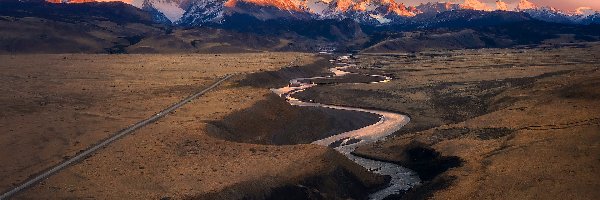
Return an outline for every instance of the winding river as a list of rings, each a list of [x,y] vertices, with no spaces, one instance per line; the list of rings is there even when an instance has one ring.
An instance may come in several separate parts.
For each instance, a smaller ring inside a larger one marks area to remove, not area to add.
[[[391,180],[387,187],[369,195],[369,198],[377,200],[382,199],[390,195],[397,194],[404,190],[407,190],[420,182],[418,175],[412,171],[401,166],[391,163],[378,161],[355,156],[351,154],[357,147],[378,141],[383,140],[388,136],[400,129],[410,121],[409,117],[401,114],[384,111],[329,105],[312,102],[305,102],[291,96],[292,95],[318,85],[310,80],[322,79],[345,76],[352,73],[343,70],[352,66],[345,63],[351,58],[348,56],[340,56],[335,60],[331,60],[338,66],[328,70],[335,75],[324,77],[299,78],[290,80],[290,84],[285,87],[270,90],[284,99],[290,104],[296,106],[320,107],[341,110],[372,113],[380,116],[380,120],[376,123],[359,129],[346,132],[335,135],[319,140],[312,142],[315,144],[332,147],[346,156],[353,161],[371,171],[378,174],[391,176]],[[384,80],[375,83],[384,83],[390,81],[390,77],[378,75],[369,75],[379,77]]]

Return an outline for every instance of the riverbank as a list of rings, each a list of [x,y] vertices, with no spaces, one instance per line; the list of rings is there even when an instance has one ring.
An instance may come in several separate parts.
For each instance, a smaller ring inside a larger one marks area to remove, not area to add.
[[[427,180],[423,185],[408,192],[402,198],[411,199],[433,198],[438,199],[478,199],[485,198],[500,199],[533,198],[549,199],[562,198],[593,199],[600,183],[592,178],[600,174],[598,154],[600,141],[598,117],[600,97],[598,87],[600,76],[598,69],[600,45],[595,43],[586,43],[555,48],[466,50],[442,52],[426,52],[414,54],[366,54],[358,56],[357,67],[349,69],[355,72],[386,75],[395,78],[387,84],[354,85],[347,84],[316,87],[295,95],[301,99],[311,99],[321,103],[355,107],[363,107],[367,105],[371,108],[405,113],[411,117],[411,122],[395,134],[394,138],[368,146],[358,148],[354,154],[376,159],[394,162],[420,172],[421,178]]]

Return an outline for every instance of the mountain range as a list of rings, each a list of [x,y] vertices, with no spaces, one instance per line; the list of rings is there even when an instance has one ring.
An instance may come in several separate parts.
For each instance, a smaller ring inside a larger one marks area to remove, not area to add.
[[[406,6],[393,0],[254,0],[143,0],[139,2],[134,2],[133,6],[153,11],[158,15],[162,14],[168,21],[178,25],[187,26],[200,26],[210,24],[219,24],[226,23],[229,17],[235,15],[246,15],[262,21],[275,19],[294,20],[318,20],[331,19],[336,20],[351,19],[365,25],[383,26],[388,25],[413,24],[419,21],[425,21],[429,18],[433,18],[440,13],[459,10],[474,10],[490,12],[497,11],[504,11],[523,12],[538,20],[559,23],[582,24],[600,23],[600,13],[595,11],[582,9],[571,13],[548,7],[539,7],[527,0],[521,0],[512,6],[500,0],[495,3],[497,7],[493,8],[477,0],[466,0],[463,4],[443,3],[429,3],[416,6]]]
[[[598,13],[568,14],[555,9],[534,7],[519,11],[468,9],[464,4],[430,3],[412,7],[396,4],[392,1],[374,0],[361,4],[356,1],[345,1],[335,0],[325,3],[319,1],[297,7],[295,1],[289,0],[201,0],[145,0],[131,4],[120,2],[91,2],[77,3],[73,0],[62,0],[58,3],[41,0],[0,0],[0,52],[53,53],[77,52],[132,53],[193,52],[296,51],[316,51],[323,47],[332,47],[341,51],[363,49],[374,52],[401,51],[409,52],[427,49],[447,49],[508,47],[518,45],[533,45],[545,43],[563,43],[593,41],[600,41],[600,18]],[[527,4],[519,7],[531,6]]]

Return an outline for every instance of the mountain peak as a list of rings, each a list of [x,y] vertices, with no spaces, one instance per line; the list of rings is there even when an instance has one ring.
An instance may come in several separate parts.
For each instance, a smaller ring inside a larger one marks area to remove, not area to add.
[[[496,3],[496,10],[508,11],[509,9],[508,10],[508,5],[504,2],[501,0],[497,0]]]
[[[534,9],[538,7],[533,3],[527,0],[520,0],[520,1],[517,6],[517,10],[523,11],[524,10]]]
[[[47,2],[52,3],[84,3],[97,2],[94,0],[47,0]]]
[[[575,10],[574,14],[579,15],[588,16],[593,15],[599,13],[590,7],[580,7]]]
[[[437,3],[431,2],[414,7],[409,7],[402,3],[397,3],[397,0],[144,0],[145,10],[151,11],[156,18],[162,19],[167,18],[172,22],[183,25],[194,26],[210,23],[221,23],[229,17],[238,14],[238,16],[250,16],[262,21],[281,18],[298,20],[313,19],[330,19],[337,20],[350,19],[363,24],[378,25],[406,23],[409,17],[420,15],[416,20],[424,19],[448,11],[463,10],[492,11],[496,10],[524,12],[544,21],[571,23],[579,23],[583,17],[596,14],[593,10],[583,7],[574,12],[567,13],[547,7],[538,7],[528,0],[511,1],[510,5],[503,0],[495,0],[495,4],[488,4],[481,0],[465,0],[461,5],[448,2],[441,2]],[[49,0],[53,1],[72,2],[92,0]],[[141,8],[141,5],[136,5],[134,0],[134,5]]]
[[[270,6],[275,7],[281,10],[292,11],[302,11],[301,6],[301,2],[297,0],[227,0],[224,5],[227,7],[234,7],[239,3],[237,2],[242,2],[249,3],[261,6]]]
[[[341,13],[352,12],[366,12],[372,15],[382,15],[395,14],[401,16],[414,16],[418,13],[414,12],[417,10],[413,7],[407,7],[402,3],[397,3],[393,0],[334,0],[329,3],[330,7],[334,8],[333,10]],[[378,13],[372,13],[376,11]]]
[[[466,9],[476,10],[491,11],[492,9],[485,4],[481,2],[478,0],[465,0],[465,1],[462,5],[461,3],[461,8]]]

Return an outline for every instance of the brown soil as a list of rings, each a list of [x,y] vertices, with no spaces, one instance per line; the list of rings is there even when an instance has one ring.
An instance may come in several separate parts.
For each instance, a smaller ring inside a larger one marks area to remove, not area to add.
[[[221,86],[164,118],[116,142],[83,161],[53,176],[18,196],[27,199],[101,198],[105,199],[196,198],[213,195],[229,198],[277,196],[277,191],[302,191],[300,185],[311,188],[307,195],[313,195],[361,198],[367,190],[383,183],[385,177],[375,176],[332,150],[314,145],[275,146],[237,143],[220,140],[207,135],[207,130],[215,128],[208,122],[217,121],[232,113],[242,111],[271,96],[268,90],[238,85],[241,76]],[[2,190],[6,190],[31,175],[51,166],[128,125],[137,122],[201,89],[221,76],[230,73],[242,73],[277,69],[290,64],[305,65],[318,59],[309,55],[290,53],[263,53],[259,54],[199,55],[8,55],[0,57],[3,90],[2,105],[2,134],[0,140],[5,149],[0,155],[2,166],[0,176]],[[340,183],[352,183],[355,185],[344,190]],[[248,191],[242,194],[227,191]]]
[[[386,84],[324,86],[313,88],[296,96],[324,103],[374,108],[406,113],[411,116],[411,122],[391,139],[358,149],[354,154],[399,163],[422,172],[421,176],[433,176],[421,186],[402,196],[407,199],[435,198],[444,199],[593,199],[599,195],[600,182],[596,177],[600,176],[600,115],[600,90],[597,86],[600,82],[600,44],[594,43],[579,44],[529,49],[492,49],[439,52],[426,52],[414,54],[367,54],[359,56],[356,72],[391,75],[396,79]],[[446,165],[451,168],[447,170],[426,170],[436,165]]]

